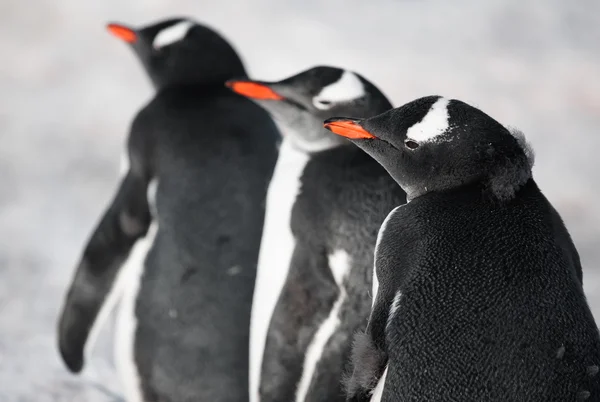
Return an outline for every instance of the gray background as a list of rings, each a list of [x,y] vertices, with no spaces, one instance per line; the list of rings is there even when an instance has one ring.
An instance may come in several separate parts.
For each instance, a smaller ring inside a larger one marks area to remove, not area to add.
[[[585,269],[585,287],[596,316],[600,318],[600,243],[600,207],[596,201],[600,193],[597,150],[600,145],[600,3],[596,0],[569,2],[562,0],[411,1],[389,0],[301,0],[194,1],[188,0],[109,0],[97,1],[63,0],[0,1],[0,187],[0,401],[113,401],[101,385],[118,394],[119,386],[112,368],[109,336],[103,336],[94,358],[80,378],[68,374],[57,357],[54,337],[57,312],[84,242],[112,195],[117,179],[119,157],[131,117],[153,93],[132,53],[103,29],[109,19],[138,25],[174,15],[189,15],[218,29],[237,46],[254,78],[278,79],[316,64],[334,64],[359,71],[379,85],[397,105],[424,95],[438,94],[461,99],[478,106],[502,122],[522,128],[538,153],[534,174],[544,192],[563,215],[581,254]]]

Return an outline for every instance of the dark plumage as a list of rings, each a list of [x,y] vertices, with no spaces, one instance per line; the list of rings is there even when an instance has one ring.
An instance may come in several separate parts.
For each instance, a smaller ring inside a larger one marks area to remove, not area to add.
[[[224,80],[245,74],[241,61],[228,43],[214,31],[186,20],[176,19],[162,22],[139,30],[113,25],[111,29],[132,44],[155,85],[157,94],[134,118],[128,140],[126,158],[129,166],[112,202],[88,242],[68,293],[59,323],[59,343],[61,355],[71,371],[78,372],[83,368],[83,350],[92,327],[109,294],[122,290],[122,309],[130,303],[132,317],[124,317],[135,331],[129,345],[125,344],[126,352],[119,350],[116,360],[131,364],[136,372],[122,373],[128,400],[141,393],[144,401],[195,401],[202,400],[236,402],[247,399],[248,375],[248,345],[250,310],[263,218],[266,189],[276,160],[277,129],[262,108],[224,88]],[[132,264],[143,265],[140,274],[126,278],[123,289],[116,289],[116,277],[122,273],[127,276]],[[158,42],[157,36],[171,29],[170,33]],[[128,327],[119,323],[117,330]]]
[[[366,401],[371,399],[373,373],[380,377],[387,366],[382,401],[557,401],[600,400],[600,379],[597,368],[600,363],[600,337],[582,288],[579,257],[560,216],[540,191],[531,175],[532,154],[520,135],[516,136],[483,112],[457,100],[428,96],[373,118],[361,120],[339,118],[330,120],[326,125],[338,133],[357,137],[354,142],[381,163],[407,192],[411,202],[392,211],[381,229],[375,258],[379,288],[367,329],[371,342],[360,341],[348,389],[350,401]],[[386,359],[379,358],[379,350],[385,351]]]

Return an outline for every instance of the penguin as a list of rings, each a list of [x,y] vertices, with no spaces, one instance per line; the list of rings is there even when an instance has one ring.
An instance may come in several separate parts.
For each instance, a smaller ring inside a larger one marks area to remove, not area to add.
[[[266,192],[277,158],[278,129],[268,113],[245,97],[233,93],[223,85],[228,79],[246,75],[242,61],[232,46],[218,33],[187,18],[174,18],[136,29],[120,24],[108,24],[110,33],[129,44],[143,65],[156,91],[155,96],[137,114],[130,128],[123,164],[123,174],[113,199],[88,241],[66,296],[58,324],[59,351],[65,364],[74,373],[81,372],[97,331],[118,302],[115,357],[127,402],[208,401],[236,402],[247,400],[250,311],[263,223]]]
[[[368,119],[334,118],[325,121],[325,128],[349,139],[379,162],[405,191],[409,202],[394,209],[382,224],[376,243],[374,304],[365,332],[356,337],[352,354],[352,373],[347,383],[348,401],[600,401],[600,336],[583,290],[577,251],[559,214],[541,192],[532,176],[533,152],[521,132],[506,128],[484,112],[461,101],[438,96],[427,96]]]
[[[339,113],[360,117],[372,116],[391,108],[391,104],[380,90],[362,76],[352,71],[330,66],[317,66],[277,82],[234,80],[228,83],[232,90],[254,100],[268,111],[280,127],[283,137],[276,169],[268,192],[266,216],[251,317],[250,380],[250,398],[251,402],[286,401],[344,401],[344,394],[340,380],[350,355],[353,333],[366,325],[371,306],[371,277],[374,245],[379,227],[391,209],[406,201],[405,193],[374,159],[348,141],[325,130],[322,124],[324,119]]]

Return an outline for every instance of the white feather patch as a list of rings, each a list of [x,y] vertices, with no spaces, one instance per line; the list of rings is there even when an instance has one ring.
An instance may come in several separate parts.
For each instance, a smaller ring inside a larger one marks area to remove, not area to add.
[[[143,402],[143,396],[139,374],[135,358],[135,336],[137,325],[137,318],[135,314],[135,308],[141,280],[143,275],[146,258],[154,242],[158,229],[158,220],[156,216],[156,193],[158,185],[157,179],[153,179],[148,185],[147,198],[153,219],[145,237],[136,242],[128,258],[121,269],[125,276],[124,280],[125,284],[117,318],[115,349],[115,359],[118,370],[123,383],[126,398],[128,402]]]
[[[155,37],[152,44],[154,48],[158,49],[172,44],[181,40],[186,36],[188,32],[194,25],[192,22],[184,20],[179,22],[164,29],[159,32]]]
[[[268,329],[274,310],[287,277],[295,244],[295,240],[290,228],[291,212],[301,185],[300,180],[309,156],[305,153],[298,150],[292,145],[289,135],[284,134],[277,163],[268,189],[264,224],[259,255],[251,315],[250,330],[250,364],[249,369],[250,402],[260,402],[259,391],[262,363]]]
[[[129,159],[127,150],[125,150],[122,154],[121,156],[119,170],[119,177],[122,179],[127,175],[130,169],[130,161]]]
[[[350,268],[350,258],[347,252],[343,250],[337,250],[328,257],[330,268],[338,286],[340,286],[340,293],[327,318],[318,329],[307,349],[303,366],[303,372],[297,388],[296,398],[296,402],[305,402],[318,364],[322,357],[326,346],[340,324],[339,312],[343,303],[346,298],[346,293],[344,289],[341,285]]]
[[[323,88],[318,95],[313,98],[313,103],[316,108],[323,110],[331,108],[334,103],[351,101],[363,97],[365,94],[365,90],[363,84],[356,74],[349,71],[344,71],[339,80]],[[330,104],[324,104],[321,102],[330,102]]]
[[[380,242],[387,227],[391,218],[397,210],[404,205],[400,205],[392,210],[387,216],[383,222],[378,232],[374,253],[374,264],[373,268],[372,289],[372,306],[374,306],[378,292],[379,284],[376,267],[377,255],[379,251]]]
[[[343,280],[350,268],[350,257],[348,253],[344,250],[338,249],[328,257],[329,263],[330,268],[335,281],[338,286],[342,286]]]
[[[379,283],[376,271],[376,266],[375,264],[373,269],[372,288],[372,307],[374,307],[378,291],[379,285]]]
[[[449,116],[447,107],[449,103],[449,100],[445,98],[441,98],[436,101],[422,120],[409,128],[407,131],[407,138],[419,142],[423,142],[430,141],[442,134],[449,128]]]
[[[394,297],[394,298],[390,307],[390,309],[388,317],[386,326],[389,326],[390,324],[393,320],[398,310],[401,297],[402,296],[401,291],[398,290]]]
[[[126,273],[125,280],[126,284],[119,307],[117,319],[115,347],[115,360],[126,398],[127,402],[143,402],[140,377],[135,359],[135,336],[137,325],[137,318],[135,314],[135,307],[139,290],[141,278],[143,274],[146,257],[154,241],[158,228],[157,222],[153,222],[149,227],[146,237],[136,243],[122,269]]]
[[[156,196],[158,185],[158,179],[154,179],[150,181],[150,182],[147,189],[147,198],[149,206],[149,210],[153,218],[156,218],[158,213],[157,211],[156,202]]]
[[[386,378],[389,366],[386,366],[386,367],[381,377],[378,382],[377,386],[374,388],[370,402],[381,402],[385,385]]]

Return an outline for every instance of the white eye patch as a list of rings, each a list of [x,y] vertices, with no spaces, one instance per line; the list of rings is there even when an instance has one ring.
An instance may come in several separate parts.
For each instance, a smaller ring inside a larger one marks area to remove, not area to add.
[[[407,139],[413,140],[419,142],[424,142],[433,140],[436,137],[444,133],[449,127],[449,116],[447,107],[449,103],[449,100],[445,98],[441,98],[436,101],[422,120],[409,128],[407,131]]]
[[[347,102],[365,96],[365,90],[363,84],[356,74],[349,71],[344,71],[339,80],[323,88],[318,95],[313,98],[313,104],[317,109],[324,110],[329,109],[339,102]]]
[[[164,29],[159,32],[155,37],[153,41],[152,46],[157,49],[170,45],[183,39],[194,25],[194,23],[185,20],[179,22]]]

